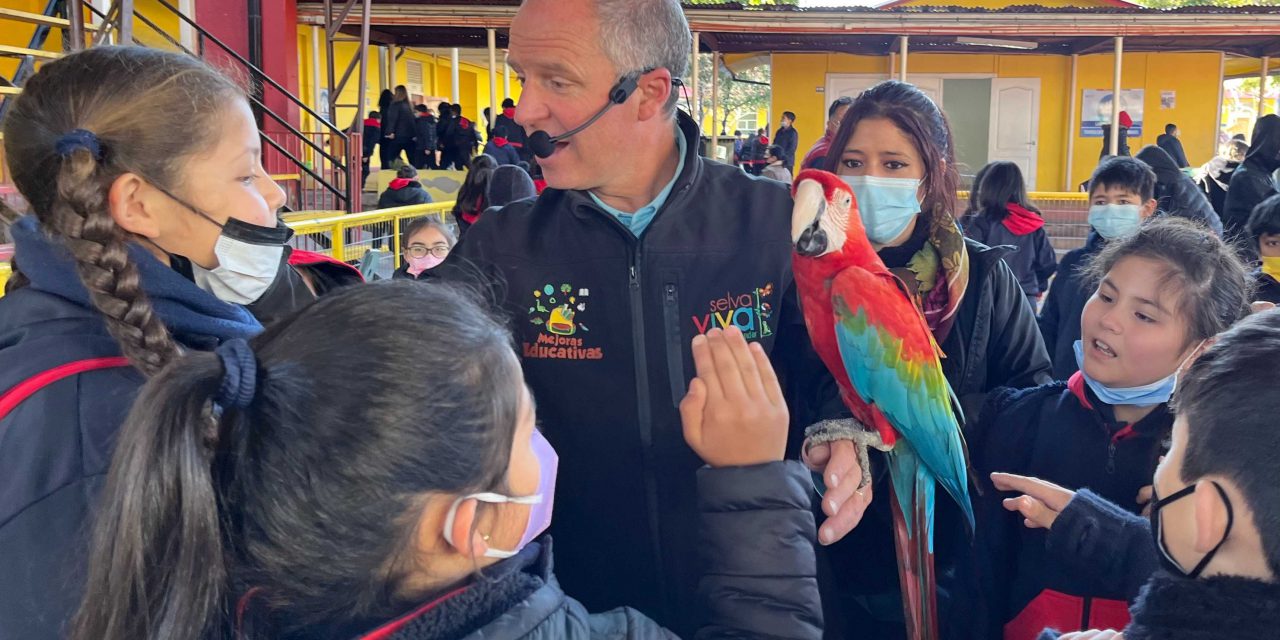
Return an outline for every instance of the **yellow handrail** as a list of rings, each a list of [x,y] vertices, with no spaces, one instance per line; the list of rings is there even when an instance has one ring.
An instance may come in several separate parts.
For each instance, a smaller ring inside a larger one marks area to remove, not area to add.
[[[11,273],[10,264],[6,261],[4,262],[0,262],[0,296],[3,296],[6,283],[10,277]]]
[[[392,223],[391,243],[393,248],[393,260],[398,269],[401,252],[401,242],[398,221],[432,215],[437,216],[442,222],[446,222],[446,215],[454,208],[454,201],[443,202],[391,208],[356,214],[347,214],[340,212],[309,212],[309,216],[297,213],[284,216],[285,223],[298,235],[317,233],[328,233],[330,245],[324,252],[340,260],[346,261],[346,230],[355,227],[383,223]]]

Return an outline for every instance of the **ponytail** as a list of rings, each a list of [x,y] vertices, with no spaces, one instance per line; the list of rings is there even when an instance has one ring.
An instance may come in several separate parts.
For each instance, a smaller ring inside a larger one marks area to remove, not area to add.
[[[87,588],[68,637],[72,640],[120,640],[205,637],[224,626],[227,614],[227,555],[213,467],[221,435],[219,425],[229,421],[216,418],[212,400],[225,379],[218,354],[194,353],[175,362],[153,377],[142,389],[120,435],[99,509],[89,560]]]

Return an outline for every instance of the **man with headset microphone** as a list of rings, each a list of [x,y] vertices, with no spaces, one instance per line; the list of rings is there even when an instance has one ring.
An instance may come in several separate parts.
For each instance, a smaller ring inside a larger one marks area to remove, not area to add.
[[[523,85],[514,120],[529,133],[527,144],[538,159],[549,188],[541,195],[487,212],[434,275],[447,279],[473,279],[476,274],[508,315],[527,380],[535,398],[543,431],[560,455],[552,528],[559,582],[593,611],[629,604],[683,635],[691,634],[699,616],[694,594],[697,579],[696,472],[702,463],[683,441],[679,408],[694,372],[690,343],[697,334],[732,328],[765,347],[788,388],[804,390],[788,399],[792,417],[803,426],[838,409],[839,399],[815,391],[814,378],[827,375],[811,351],[799,312],[791,301],[790,195],[787,187],[697,155],[699,131],[693,120],[677,110],[677,89],[689,65],[691,34],[678,0],[526,0],[512,20],[508,61]],[[807,592],[768,593],[767,599],[794,612],[795,625],[821,624],[816,578]],[[809,553],[810,541],[796,541],[795,554]],[[855,461],[845,472],[855,482],[861,477]]]

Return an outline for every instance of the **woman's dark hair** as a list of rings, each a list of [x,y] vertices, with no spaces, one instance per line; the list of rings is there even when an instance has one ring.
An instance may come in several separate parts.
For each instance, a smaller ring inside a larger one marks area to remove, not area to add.
[[[13,101],[4,121],[4,147],[15,185],[28,202],[41,227],[69,250],[93,306],[103,315],[108,330],[132,365],[149,376],[177,354],[177,347],[144,292],[136,264],[130,257],[127,245],[137,239],[116,224],[109,211],[108,192],[113,182],[124,173],[133,173],[172,193],[183,193],[181,172],[190,157],[215,145],[225,108],[245,95],[235,83],[194,57],[138,47],[102,46],[75,53],[42,66]],[[100,143],[101,153],[82,147],[62,156],[55,150],[61,137],[79,128],[91,132]],[[9,291],[27,284],[15,258]]]
[[[449,228],[437,219],[433,217],[422,217],[411,220],[405,227],[402,235],[401,244],[402,250],[406,250],[412,237],[424,229],[431,228],[437,230],[444,237],[449,248],[452,249],[456,243],[456,238]]]
[[[106,640],[229,637],[233,611],[244,607],[249,638],[328,635],[359,620],[389,620],[428,594],[406,594],[404,578],[424,562],[416,553],[422,509],[428,495],[503,491],[521,399],[522,376],[506,328],[458,290],[433,282],[384,281],[327,295],[251,341],[252,398],[244,409],[212,407],[226,376],[219,354],[196,351],[172,363],[145,385],[122,429],[99,508],[89,562],[87,587],[70,635],[73,640]],[[422,309],[433,309],[431,322],[421,323]],[[379,327],[377,331],[349,332],[351,326]]]
[[[497,161],[492,156],[481,154],[472,159],[467,175],[458,193],[453,211],[455,214],[476,212],[477,208],[483,205],[483,200],[489,181],[498,165]]]
[[[1210,338],[1227,329],[1249,313],[1253,291],[1252,280],[1236,252],[1205,226],[1184,218],[1160,217],[1145,221],[1134,235],[1112,241],[1086,265],[1085,271],[1092,282],[1097,283],[1121,260],[1130,257],[1141,257],[1163,262],[1167,267],[1160,279],[1161,290],[1178,292],[1178,310],[1187,320],[1189,334],[1187,338],[1188,343]]]
[[[390,104],[394,101],[394,95],[390,89],[383,89],[379,95],[378,104],[378,111],[386,113]]]
[[[931,216],[954,216],[954,203],[959,179],[949,123],[945,115],[929,97],[913,85],[890,79],[864,91],[853,101],[833,139],[824,167],[828,172],[837,173],[846,147],[856,128],[863,119],[882,118],[889,120],[910,138],[920,156],[924,169],[922,211]]]
[[[785,155],[785,152],[780,145],[769,145],[766,150],[767,154],[776,160],[781,161],[785,164],[788,160]]]
[[[397,178],[406,179],[412,179],[417,177],[418,173],[416,168],[410,164],[403,164],[396,171]]]
[[[1268,310],[1241,320],[1235,327],[1223,333],[1207,351],[1195,360],[1179,380],[1173,406],[1185,419],[1189,427],[1180,480],[1188,485],[1213,475],[1229,478],[1243,495],[1261,539],[1267,566],[1273,576],[1280,576],[1280,439],[1276,439],[1274,412],[1280,397],[1277,387],[1259,381],[1273,382],[1280,373],[1280,310]]]
[[[397,85],[394,90],[394,101],[399,102],[410,100],[406,85]]]
[[[982,170],[982,179],[980,185],[974,190],[977,194],[977,212],[998,221],[1004,219],[1008,214],[1007,205],[1011,203],[1019,205],[1023,208],[1036,213],[1041,213],[1029,200],[1021,170],[1015,163],[1006,161],[997,161],[989,164]]]

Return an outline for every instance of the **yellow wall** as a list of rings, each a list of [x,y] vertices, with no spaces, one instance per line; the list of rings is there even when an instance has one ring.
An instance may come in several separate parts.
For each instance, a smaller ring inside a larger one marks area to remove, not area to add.
[[[1124,56],[1123,87],[1127,89],[1145,88],[1145,125],[1142,139],[1130,138],[1130,147],[1135,154],[1144,144],[1153,144],[1167,122],[1179,123],[1189,162],[1198,166],[1213,155],[1218,115],[1217,92],[1213,79],[1218,77],[1220,60],[1218,53],[1189,53],[1155,54],[1135,53]],[[912,74],[979,74],[1001,78],[1037,78],[1041,79],[1039,145],[1036,186],[1040,190],[1073,189],[1064,182],[1067,145],[1067,112],[1069,108],[1070,58],[1066,56],[1010,55],[915,54],[908,58],[908,81]],[[773,93],[771,110],[775,115],[787,109],[796,112],[801,151],[807,150],[823,132],[829,99],[815,89],[826,86],[827,74],[879,74],[888,78],[889,57],[830,54],[774,54],[772,62]],[[1072,183],[1085,181],[1095,166],[1102,143],[1101,138],[1079,138],[1079,105],[1084,89],[1111,89],[1114,60],[1110,54],[1079,57],[1076,118],[1070,134],[1076,136]],[[1160,110],[1160,92],[1168,90],[1176,91],[1176,109]]]
[[[1179,124],[1181,139],[1189,162],[1196,167],[1206,162],[1215,154],[1219,114],[1217,81],[1220,71],[1220,53],[1164,53],[1160,54],[1127,54],[1123,58],[1122,88],[1127,89],[1145,89],[1144,100],[1145,119],[1142,139],[1131,137],[1128,144],[1134,154],[1143,146],[1155,143],[1167,123]],[[1079,89],[1113,89],[1114,55],[1081,56],[1079,67]],[[1073,176],[1076,183],[1084,181],[1096,165],[1103,141],[1098,138],[1077,138]],[[1176,107],[1169,110],[1160,110],[1160,93],[1169,90],[1176,91]]]

